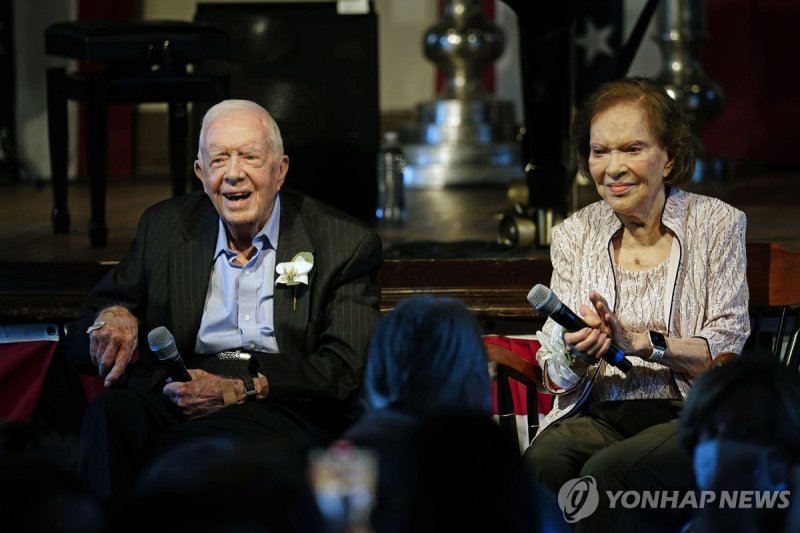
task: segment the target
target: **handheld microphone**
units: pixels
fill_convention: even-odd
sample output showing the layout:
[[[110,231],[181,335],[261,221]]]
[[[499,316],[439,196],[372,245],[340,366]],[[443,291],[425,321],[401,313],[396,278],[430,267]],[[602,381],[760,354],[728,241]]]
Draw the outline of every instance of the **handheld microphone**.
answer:
[[[184,382],[192,380],[188,372],[184,363],[178,352],[173,335],[167,328],[161,326],[154,329],[148,333],[148,342],[151,351],[155,353],[160,363],[166,365],[167,375],[174,381],[180,381]]]
[[[555,321],[569,331],[576,331],[588,327],[584,320],[561,302],[551,289],[538,283],[529,291],[527,299],[530,304],[535,310],[546,314]],[[607,351],[602,357],[610,364],[627,373],[632,367],[632,363],[625,357],[624,352],[612,343]]]

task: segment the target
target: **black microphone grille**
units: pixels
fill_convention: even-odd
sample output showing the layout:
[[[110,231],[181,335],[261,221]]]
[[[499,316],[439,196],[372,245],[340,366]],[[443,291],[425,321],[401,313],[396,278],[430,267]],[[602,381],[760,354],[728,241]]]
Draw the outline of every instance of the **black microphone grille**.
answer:
[[[537,311],[550,315],[558,310],[560,302],[551,289],[541,284],[537,284],[529,291],[527,299],[531,306]]]

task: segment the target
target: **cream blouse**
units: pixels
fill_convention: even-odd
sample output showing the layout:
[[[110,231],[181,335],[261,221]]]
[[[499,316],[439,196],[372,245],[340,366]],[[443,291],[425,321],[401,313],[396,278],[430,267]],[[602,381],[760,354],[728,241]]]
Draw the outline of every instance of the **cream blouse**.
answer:
[[[629,271],[615,264],[615,274],[619,278],[617,300],[619,302],[616,314],[619,320],[633,331],[666,331],[666,325],[662,314],[655,311],[663,308],[664,292],[668,261],[664,261],[655,268],[647,271]],[[681,399],[680,395],[670,369],[660,364],[635,357],[628,357],[634,365],[627,375],[612,365],[605,365],[602,374],[597,376],[595,385],[591,392],[591,397],[600,400],[665,399]]]
[[[750,332],[745,240],[746,220],[744,213],[718,199],[669,188],[661,222],[674,234],[672,251],[668,260],[655,269],[639,273],[622,271],[614,266],[612,238],[623,226],[606,202],[598,201],[576,212],[552,230],[551,259],[553,266],[551,288],[565,305],[575,310],[588,301],[589,292],[594,290],[606,298],[610,307],[628,329],[635,331],[657,330],[673,337],[700,337],[707,341],[712,358],[724,351],[740,353]],[[554,407],[541,423],[539,433],[552,422],[570,414],[592,394],[603,399],[661,398],[686,398],[692,379],[688,376],[671,370],[657,363],[649,363],[637,357],[627,356],[635,368],[625,375],[604,362],[590,368],[578,383],[558,393]],[[549,361],[557,351],[564,350],[562,327],[549,318],[538,335],[543,342],[536,358],[546,373]]]

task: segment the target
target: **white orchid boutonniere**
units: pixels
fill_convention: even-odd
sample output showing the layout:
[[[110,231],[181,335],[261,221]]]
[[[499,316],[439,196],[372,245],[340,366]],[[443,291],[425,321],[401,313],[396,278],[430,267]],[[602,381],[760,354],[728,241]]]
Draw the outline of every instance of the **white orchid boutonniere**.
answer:
[[[312,253],[306,252],[300,252],[294,256],[290,262],[279,263],[276,267],[276,271],[279,275],[275,283],[278,284],[283,284],[287,286],[296,286],[300,284],[304,284],[308,285],[308,273],[312,270],[314,262]],[[296,309],[296,293],[293,302],[293,309]]]

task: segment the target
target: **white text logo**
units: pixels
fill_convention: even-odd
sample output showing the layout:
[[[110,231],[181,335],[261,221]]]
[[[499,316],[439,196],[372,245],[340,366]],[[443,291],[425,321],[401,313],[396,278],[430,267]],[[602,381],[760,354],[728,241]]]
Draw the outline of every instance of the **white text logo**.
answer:
[[[711,507],[721,509],[784,509],[790,506],[791,492],[787,490],[779,491],[758,491],[752,490],[730,491],[611,491],[604,491],[610,508],[641,509],[699,509]],[[558,492],[558,502],[566,522],[574,523],[593,514],[600,503],[599,492],[595,477],[585,476],[567,481]]]

